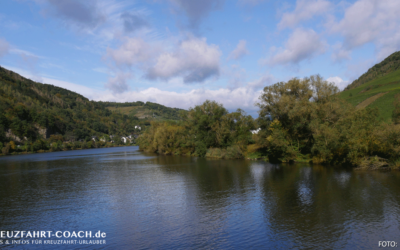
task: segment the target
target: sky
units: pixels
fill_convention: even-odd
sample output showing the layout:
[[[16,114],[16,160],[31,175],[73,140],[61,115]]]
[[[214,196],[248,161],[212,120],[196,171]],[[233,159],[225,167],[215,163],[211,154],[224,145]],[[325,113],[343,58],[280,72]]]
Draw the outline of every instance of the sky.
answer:
[[[374,65],[400,49],[400,0],[368,0],[346,1],[311,0],[283,1],[261,0],[150,0],[133,1],[101,0],[1,0],[0,5],[0,65],[33,80],[65,88],[80,93],[91,100],[124,102],[149,101],[159,103],[169,107],[188,109],[202,103],[207,99],[217,101],[230,111],[241,108],[255,117],[258,109],[255,105],[264,87],[279,82],[319,74],[342,89]]]

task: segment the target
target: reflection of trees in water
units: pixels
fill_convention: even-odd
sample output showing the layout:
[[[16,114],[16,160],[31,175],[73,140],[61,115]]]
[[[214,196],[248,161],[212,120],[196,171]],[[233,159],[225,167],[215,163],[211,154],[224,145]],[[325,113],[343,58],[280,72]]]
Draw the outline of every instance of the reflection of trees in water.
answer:
[[[247,187],[252,180],[249,166],[251,165],[251,162],[244,160],[213,160],[201,158],[174,156],[161,156],[154,159],[155,164],[163,166],[162,170],[170,174],[181,174],[195,182],[199,191],[200,196],[206,199],[216,199],[225,198],[235,193],[242,194],[246,193],[248,191]]]
[[[115,153],[46,161],[0,161],[0,227],[15,225],[15,220],[34,226],[36,222],[63,209],[82,207],[91,210],[91,203],[104,211],[96,216],[113,215],[118,224],[132,230],[131,225],[149,226],[146,220],[155,219],[166,228],[176,228],[177,233],[181,227],[191,231],[188,235],[207,235],[224,234],[224,228],[229,228],[231,222],[239,223],[240,219],[232,216],[251,215],[250,209],[255,206],[252,211],[263,210],[257,219],[264,220],[261,224],[266,227],[266,232],[272,241],[292,242],[295,247],[318,247],[339,248],[355,235],[362,235],[362,230],[369,237],[368,232],[383,232],[375,237],[382,238],[382,234],[395,227],[394,233],[399,233],[400,172],[353,172],[348,170],[298,164],[292,165],[274,165],[260,161],[234,160],[217,160],[178,156],[161,156],[147,155],[137,152],[121,152]],[[164,235],[162,229],[153,227],[160,237]],[[371,237],[370,242],[375,245],[376,238]],[[138,242],[141,236],[139,228],[137,236]],[[77,205],[69,201],[80,201]],[[94,199],[103,199],[100,203]]]
[[[365,173],[353,172],[318,166],[285,166],[270,172],[265,178],[263,187],[265,203],[264,208],[268,217],[270,227],[279,235],[292,238],[296,246],[319,247],[329,242],[333,244],[340,239],[347,239],[353,233],[363,233],[368,227],[373,225],[384,228],[384,220],[387,215],[388,201],[396,197],[395,206],[388,209],[398,211],[399,198],[392,192],[396,190],[393,185],[398,181],[399,174],[392,175],[387,173]],[[345,244],[346,240],[340,242]]]

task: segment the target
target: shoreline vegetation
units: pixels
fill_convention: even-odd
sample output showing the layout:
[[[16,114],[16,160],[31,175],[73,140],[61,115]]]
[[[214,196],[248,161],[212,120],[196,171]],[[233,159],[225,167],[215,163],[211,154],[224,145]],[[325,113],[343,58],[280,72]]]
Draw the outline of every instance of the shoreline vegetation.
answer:
[[[396,105],[393,114],[393,122],[385,122],[380,118],[378,109],[369,107],[358,109],[339,97],[339,89],[332,83],[328,82],[318,75],[302,79],[294,78],[286,82],[279,82],[273,85],[265,87],[257,104],[259,108],[259,117],[254,119],[242,110],[230,113],[219,103],[208,100],[184,113],[181,121],[153,121],[149,127],[138,137],[137,143],[142,151],[168,155],[183,155],[227,159],[262,159],[272,162],[310,162],[318,164],[335,165],[349,165],[358,169],[372,170],[385,169],[400,169],[400,125],[396,116],[399,112],[400,105]]]

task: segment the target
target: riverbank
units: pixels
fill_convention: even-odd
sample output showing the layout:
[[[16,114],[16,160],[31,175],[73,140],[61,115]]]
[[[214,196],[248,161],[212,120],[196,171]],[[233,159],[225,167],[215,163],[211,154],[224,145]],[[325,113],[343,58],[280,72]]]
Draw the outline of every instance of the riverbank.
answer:
[[[8,154],[0,154],[0,157],[12,156],[19,155],[26,155],[42,153],[58,152],[67,151],[84,150],[91,149],[104,148],[108,148],[133,146],[137,146],[136,144],[124,145],[126,144],[121,144],[119,145],[109,145],[102,147],[83,148],[66,149],[56,150],[51,149],[49,150],[40,150],[32,152],[32,151],[17,152],[13,152]]]
[[[273,163],[295,163],[316,164],[326,166],[332,165],[324,162],[316,158],[310,158],[309,156],[299,155],[296,159],[292,160],[276,159],[271,160],[268,156],[263,154],[259,152],[250,152],[247,150],[242,151],[238,146],[236,147],[229,147],[225,149],[218,148],[214,148],[208,149],[206,155],[205,153],[204,158],[211,159],[221,159],[228,160],[243,159],[255,161],[261,161]],[[364,157],[360,160],[358,164],[345,163],[339,164],[335,164],[335,166],[350,167],[355,170],[361,171],[362,170],[373,171],[377,170],[384,171],[396,170],[400,170],[400,161],[390,161],[375,155],[376,156]],[[141,149],[139,145],[139,150],[144,152],[151,153],[155,153],[159,155],[174,155],[179,156],[200,157],[195,152],[193,153],[190,151],[183,153],[179,150],[171,152],[162,152],[162,153]],[[253,145],[249,145],[250,150],[258,147],[257,146],[251,147]]]

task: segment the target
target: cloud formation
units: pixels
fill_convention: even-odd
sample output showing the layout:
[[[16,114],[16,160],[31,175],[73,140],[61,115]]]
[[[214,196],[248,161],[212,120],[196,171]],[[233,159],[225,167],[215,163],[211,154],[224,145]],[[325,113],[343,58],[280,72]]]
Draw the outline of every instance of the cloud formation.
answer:
[[[270,85],[276,80],[274,76],[269,74],[266,74],[264,75],[258,79],[257,79],[254,81],[248,83],[247,86],[254,89],[262,89],[265,87]]]
[[[350,82],[351,81],[346,81],[341,78],[337,76],[333,77],[330,77],[326,79],[328,82],[332,82],[341,90],[343,90]]]
[[[142,28],[145,28],[150,26],[148,22],[141,16],[135,13],[129,12],[123,12],[120,17],[123,21],[124,29],[124,31],[128,33],[132,33]]]
[[[221,9],[225,1],[226,0],[169,0],[174,6],[178,8],[178,10],[184,11],[188,19],[189,23],[189,27],[197,29],[202,19],[206,17],[210,12],[216,10]]]
[[[246,47],[246,40],[240,40],[237,46],[231,53],[228,58],[229,59],[237,60],[242,58],[246,55],[250,53],[249,52]]]
[[[166,52],[159,55],[155,65],[148,70],[147,77],[149,79],[157,79],[168,80],[174,77],[183,77],[184,83],[199,83],[213,76],[218,76],[220,71],[220,59],[221,53],[217,45],[208,45],[205,38],[197,38],[193,37],[186,40],[182,41],[173,52]]]
[[[149,63],[155,57],[160,53],[160,49],[156,45],[148,43],[141,38],[129,38],[125,38],[123,44],[119,48],[115,49],[107,48],[106,58],[110,58],[114,61],[116,65],[120,67],[125,66],[137,66]]]
[[[10,47],[8,43],[5,39],[0,38],[0,58],[2,57],[9,52],[9,47]]]
[[[57,17],[62,18],[73,23],[78,26],[84,27],[88,27],[92,28],[97,26],[105,21],[106,17],[102,13],[99,5],[97,0],[88,0],[84,1],[74,0],[61,0],[63,1],[55,0],[47,0],[49,7],[46,12],[49,12],[53,15]]]
[[[315,56],[324,53],[326,49],[327,45],[314,30],[310,29],[296,28],[287,41],[284,49],[280,48],[277,53],[265,61],[265,63],[270,65],[274,65],[283,64],[281,65],[290,64],[297,64],[301,61],[308,59],[310,59]]]
[[[95,98],[96,100],[125,102],[140,101],[149,101],[159,103],[166,106],[186,109],[202,103],[206,100],[216,100],[224,105],[224,107],[231,110],[235,110],[240,107],[248,112],[254,112],[258,109],[254,105],[257,101],[261,93],[260,91],[256,91],[242,87],[231,90],[229,89],[223,88],[215,90],[196,89],[186,92],[178,92],[161,90],[157,88],[152,87],[139,91],[131,91],[120,94],[107,93],[103,93]]]
[[[128,81],[131,77],[131,74],[129,73],[122,72],[118,72],[115,77],[112,77],[108,79],[108,83],[106,84],[105,85],[106,88],[111,90],[113,92],[111,93],[117,94],[122,93],[128,91],[129,87],[127,83],[127,79]]]
[[[220,62],[221,52],[218,46],[208,44],[205,38],[190,37],[174,45],[169,50],[166,46],[162,46],[156,42],[147,42],[140,38],[125,38],[125,42],[117,49],[108,48],[105,58],[111,59],[120,70],[131,70],[140,69],[148,80],[158,80],[167,81],[173,78],[182,78],[184,83],[188,84],[197,83],[201,83],[212,77],[218,77],[220,73]],[[126,89],[122,83],[113,91],[120,92]],[[116,84],[109,81],[110,87]]]
[[[278,24],[278,28],[282,29],[287,28],[294,28],[302,21],[308,20],[318,15],[323,15],[329,11],[333,6],[329,1],[325,0],[298,0],[294,12],[284,13],[281,20]]]
[[[339,21],[333,21],[328,23],[327,28],[333,33],[338,33],[343,36],[344,40],[343,45],[343,50],[351,50],[371,42],[377,46],[379,61],[395,51],[400,49],[400,31],[398,27],[400,26],[400,1],[394,0],[387,0],[383,1],[375,0],[360,0],[352,4],[345,10],[344,17]]]

